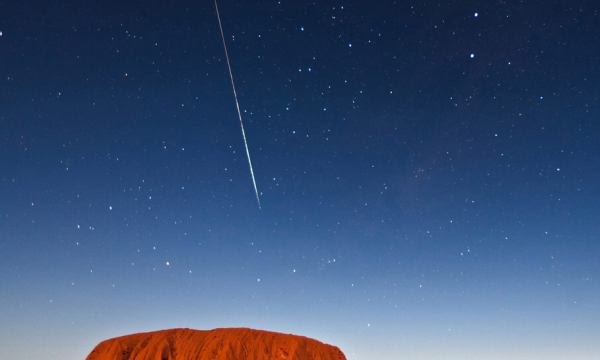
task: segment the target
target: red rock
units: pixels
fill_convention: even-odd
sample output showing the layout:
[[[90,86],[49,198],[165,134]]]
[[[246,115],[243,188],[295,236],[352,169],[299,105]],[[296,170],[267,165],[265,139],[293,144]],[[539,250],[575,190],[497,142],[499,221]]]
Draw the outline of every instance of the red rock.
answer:
[[[277,360],[281,359],[294,360],[346,360],[345,356],[339,348],[306,337],[244,328],[225,328],[206,331],[187,329],[174,329],[128,335],[103,341],[89,354],[86,360]]]

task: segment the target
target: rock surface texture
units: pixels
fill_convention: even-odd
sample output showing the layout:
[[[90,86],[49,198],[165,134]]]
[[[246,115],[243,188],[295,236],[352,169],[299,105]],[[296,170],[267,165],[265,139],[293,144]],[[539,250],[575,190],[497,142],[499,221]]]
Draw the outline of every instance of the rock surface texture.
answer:
[[[347,360],[339,348],[305,337],[244,328],[226,328],[206,331],[187,329],[175,329],[129,335],[106,340],[97,345],[93,351],[89,354],[86,360],[274,360],[278,359],[297,360]]]

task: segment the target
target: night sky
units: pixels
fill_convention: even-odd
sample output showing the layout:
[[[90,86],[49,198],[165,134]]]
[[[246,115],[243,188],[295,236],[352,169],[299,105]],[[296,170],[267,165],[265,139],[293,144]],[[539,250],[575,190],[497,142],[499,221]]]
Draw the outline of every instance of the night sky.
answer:
[[[201,329],[244,327],[304,335],[341,347],[349,360],[446,359],[559,359],[598,360],[600,352],[600,5],[596,1],[512,0],[476,1],[219,1],[219,9],[262,208],[258,209],[213,1],[50,1],[0,2],[0,346],[3,358],[15,360],[83,360],[99,341],[121,335],[178,327]]]

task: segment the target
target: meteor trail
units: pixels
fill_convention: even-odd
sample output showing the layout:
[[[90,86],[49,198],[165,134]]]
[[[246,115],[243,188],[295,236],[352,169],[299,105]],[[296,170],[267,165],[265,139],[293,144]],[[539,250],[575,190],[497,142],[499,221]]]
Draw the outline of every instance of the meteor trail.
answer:
[[[232,85],[235,100],[243,137],[247,156],[254,188],[259,209],[261,209],[260,201],[256,183],[251,161],[248,147],[241,114],[235,88],[234,81],[231,68],[227,50],[219,12],[217,4],[217,0],[215,0],[215,6],[217,14],[220,29],[225,52],[228,67]]]

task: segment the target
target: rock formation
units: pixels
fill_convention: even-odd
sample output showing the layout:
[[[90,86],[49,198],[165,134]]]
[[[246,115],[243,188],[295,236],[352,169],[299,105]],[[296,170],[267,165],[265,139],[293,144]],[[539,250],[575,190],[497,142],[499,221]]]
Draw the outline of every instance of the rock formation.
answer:
[[[294,360],[347,360],[339,348],[305,337],[244,328],[225,328],[206,331],[187,329],[175,329],[129,335],[106,340],[97,345],[93,351],[89,354],[86,360],[277,360],[281,359]]]

